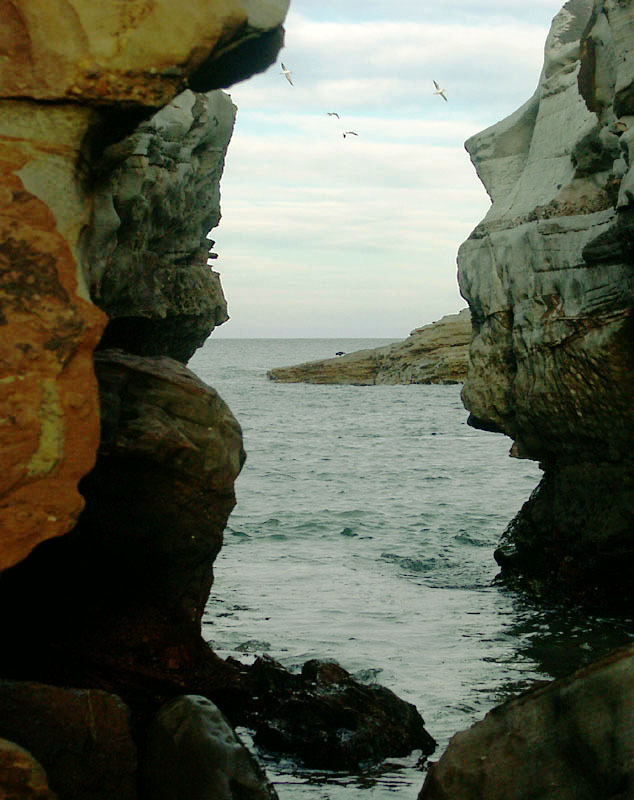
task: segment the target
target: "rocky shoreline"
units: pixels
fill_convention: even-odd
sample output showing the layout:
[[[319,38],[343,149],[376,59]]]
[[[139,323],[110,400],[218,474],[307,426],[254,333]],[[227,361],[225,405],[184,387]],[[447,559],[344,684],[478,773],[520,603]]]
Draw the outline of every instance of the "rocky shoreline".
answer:
[[[189,0],[184,6],[133,1],[99,19],[77,0],[63,0],[60,7],[34,0],[21,11],[5,3],[8,48],[0,61],[0,122],[2,186],[0,193],[0,444],[5,468],[0,483],[0,596],[3,602],[3,646],[0,655],[0,794],[10,797],[78,800],[276,797],[264,774],[232,729],[248,725],[262,746],[319,767],[356,769],[361,763],[435,747],[418,711],[385,688],[363,686],[332,662],[308,662],[298,675],[263,657],[250,666],[217,657],[201,637],[201,621],[244,453],[240,426],[222,399],[185,367],[191,354],[228,315],[219,277],[208,265],[208,233],[219,221],[218,186],[236,112],[222,89],[271,65],[281,46],[288,1]],[[459,280],[470,310],[413,332],[407,341],[370,354],[345,356],[302,370],[331,383],[462,382],[471,424],[511,436],[514,456],[541,461],[545,479],[505,533],[497,558],[507,579],[536,593],[605,608],[612,598],[632,609],[632,421],[632,234],[634,111],[634,10],[618,0],[570,0],[553,23],[538,91],[518,112],[467,142],[468,150],[494,204],[459,252]],[[420,798],[553,798],[634,797],[632,683],[634,652],[631,648],[495,709],[473,729],[457,736],[426,780]]]
[[[407,384],[444,384],[463,383],[466,377],[469,344],[471,339],[471,323],[469,309],[464,309],[457,314],[444,316],[440,320],[412,331],[406,340],[378,348],[358,351],[333,358],[270,370],[266,376],[271,380],[283,383],[304,382],[322,384],[384,385]]]

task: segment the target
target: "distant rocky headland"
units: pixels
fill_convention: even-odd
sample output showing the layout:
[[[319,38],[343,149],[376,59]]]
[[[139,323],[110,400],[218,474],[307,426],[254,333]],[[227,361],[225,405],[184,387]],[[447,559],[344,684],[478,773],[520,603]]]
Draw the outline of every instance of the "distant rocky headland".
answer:
[[[196,797],[257,800],[276,797],[260,765],[242,744],[233,727],[245,724],[263,748],[297,757],[312,767],[356,769],[361,763],[435,748],[418,711],[384,687],[361,685],[336,663],[309,660],[298,674],[263,656],[249,666],[217,657],[201,636],[201,622],[244,454],[240,426],[223,400],[186,367],[189,357],[228,313],[219,277],[208,265],[208,231],[219,223],[219,183],[236,111],[223,89],[273,64],[283,41],[288,0],[107,0],[97,5],[78,0],[3,2],[0,50],[0,597],[3,612],[0,660],[0,796],[55,800],[184,800]],[[510,436],[515,457],[539,460],[545,478],[505,533],[496,556],[508,584],[564,603],[631,611],[634,594],[634,403],[634,6],[621,0],[570,0],[553,22],[537,91],[521,109],[466,143],[475,167],[492,199],[491,209],[459,251],[459,281],[470,310],[415,331],[405,342],[360,355],[343,356],[303,370],[336,383],[461,382],[471,424]],[[420,797],[426,800],[544,800],[634,796],[633,696],[634,654],[630,648],[494,709],[480,724],[457,736],[428,777]]]
[[[270,370],[266,375],[269,379],[283,383],[304,382],[322,384],[353,384],[357,385],[406,384],[449,384],[462,383],[466,377],[469,345],[471,340],[471,321],[469,309],[464,309],[457,314],[448,315],[433,323],[414,330],[406,340],[378,348],[357,351],[333,358]]]

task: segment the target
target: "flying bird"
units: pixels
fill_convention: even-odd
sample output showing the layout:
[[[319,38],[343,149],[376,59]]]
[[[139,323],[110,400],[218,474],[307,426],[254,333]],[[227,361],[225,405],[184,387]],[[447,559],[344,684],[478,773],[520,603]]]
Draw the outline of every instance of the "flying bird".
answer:
[[[434,80],[433,79],[433,84],[434,84],[436,91],[432,93],[435,95],[439,95],[446,101],[448,101],[445,93],[446,91],[447,90],[441,88],[438,83]]]
[[[283,62],[281,62],[282,73],[286,78],[291,85],[294,85],[292,81],[290,75],[291,77],[292,72],[286,68]]]
[[[345,131],[347,132],[343,132],[343,138],[345,138],[349,135],[353,135],[358,136],[359,134],[353,131]]]
[[[337,117],[335,118],[340,119],[340,117],[338,113],[336,112],[327,112],[327,115]]]

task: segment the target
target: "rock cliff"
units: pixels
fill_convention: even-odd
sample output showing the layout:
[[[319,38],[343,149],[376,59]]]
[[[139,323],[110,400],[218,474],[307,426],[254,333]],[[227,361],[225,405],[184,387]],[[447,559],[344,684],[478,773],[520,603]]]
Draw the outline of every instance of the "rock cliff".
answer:
[[[272,748],[309,757],[326,768],[337,754],[346,765],[435,746],[415,708],[378,686],[366,691],[341,669],[316,665],[300,677],[264,660],[250,667],[216,657],[201,635],[201,620],[227,518],[235,503],[234,482],[245,460],[240,426],[220,397],[185,367],[188,357],[228,315],[218,275],[208,265],[208,233],[219,221],[219,183],[236,110],[221,89],[272,64],[281,45],[288,0],[129,0],[96,4],[82,0],[0,0],[0,423],[3,470],[0,479],[0,678],[0,795],[65,799],[174,797],[174,791],[245,800],[277,796],[227,723],[248,723]],[[178,758],[181,767],[163,781],[165,758]]]
[[[459,282],[471,310],[474,330],[463,397],[475,426],[504,432],[514,440],[512,455],[541,461],[545,473],[541,484],[507,531],[496,556],[505,573],[540,592],[558,592],[592,603],[631,603],[634,542],[632,534],[634,409],[631,400],[634,388],[633,333],[634,261],[631,248],[634,224],[634,7],[618,0],[570,0],[555,19],[546,43],[544,67],[534,96],[508,118],[468,140],[466,147],[493,203],[487,215],[459,250]]]
[[[357,385],[449,383],[459,383],[465,380],[471,331],[471,322],[468,308],[458,314],[445,316],[436,322],[414,330],[406,340],[380,348],[357,351],[339,357],[269,370],[268,379],[284,383],[301,382],[325,384],[353,384]]]

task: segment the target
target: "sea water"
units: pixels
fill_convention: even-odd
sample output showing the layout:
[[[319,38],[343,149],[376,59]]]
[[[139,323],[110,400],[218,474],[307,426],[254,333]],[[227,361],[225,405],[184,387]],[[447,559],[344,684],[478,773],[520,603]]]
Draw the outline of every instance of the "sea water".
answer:
[[[203,633],[219,654],[248,661],[265,652],[293,670],[311,657],[334,659],[363,682],[379,682],[417,706],[438,746],[437,759],[453,734],[481,718],[493,706],[541,680],[560,676],[634,638],[632,621],[591,617],[575,609],[536,607],[493,583],[498,570],[492,555],[501,534],[541,479],[537,463],[508,458],[509,438],[470,428],[457,385],[343,386],[275,383],[266,379],[267,369],[379,346],[394,340],[298,339],[231,340],[211,337],[188,365],[223,397],[242,426],[247,460],[236,485],[237,505],[226,528],[224,545],[215,565],[215,581],[203,620]],[[352,800],[357,797],[415,799],[424,779],[415,754],[354,774],[303,771],[290,759],[277,760],[261,753],[281,800]]]

